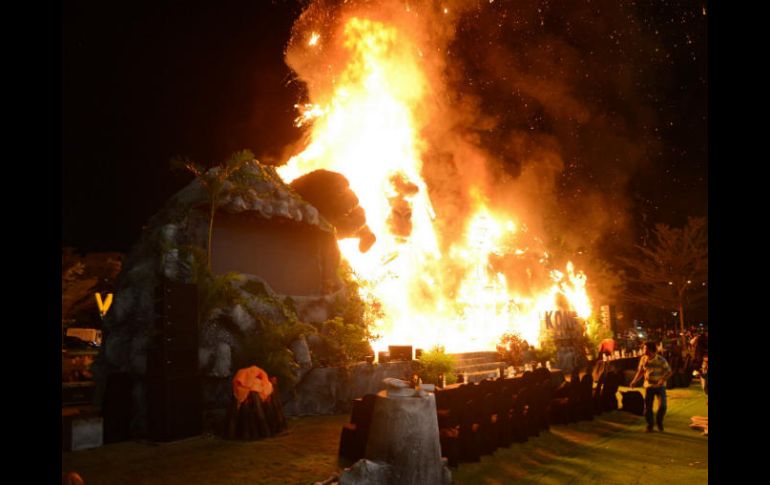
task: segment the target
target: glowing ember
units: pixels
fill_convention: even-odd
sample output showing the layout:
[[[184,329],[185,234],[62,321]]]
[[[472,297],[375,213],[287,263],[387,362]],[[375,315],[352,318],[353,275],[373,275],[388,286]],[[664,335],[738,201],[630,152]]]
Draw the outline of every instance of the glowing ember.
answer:
[[[426,349],[439,343],[451,352],[494,349],[502,333],[517,332],[534,345],[539,343],[542,314],[549,310],[572,310],[585,319],[592,311],[585,287],[586,276],[568,263],[564,272],[551,270],[551,280],[534,278],[533,274],[548,274],[548,255],[541,247],[532,252],[528,245],[533,239],[525,226],[518,223],[514,207],[496,208],[484,197],[482,187],[470,187],[468,194],[473,203],[466,220],[443,221],[432,204],[430,191],[422,175],[426,142],[420,135],[430,122],[420,109],[432,93],[422,53],[431,49],[409,36],[408,30],[362,15],[352,15],[345,20],[339,35],[326,37],[326,45],[334,43],[341,57],[329,61],[338,68],[329,73],[326,92],[316,92],[315,103],[301,106],[297,126],[313,123],[309,145],[278,171],[287,182],[320,167],[345,174],[365,210],[368,224],[378,239],[368,252],[360,253],[357,240],[340,240],[340,250],[361,280],[364,299],[378,299],[385,316],[377,322],[375,332],[383,336],[374,346],[377,351],[393,344],[409,344]],[[436,228],[452,226],[453,235],[442,233]],[[313,31],[309,45],[314,45],[321,36]],[[546,254],[538,261],[536,254]]]

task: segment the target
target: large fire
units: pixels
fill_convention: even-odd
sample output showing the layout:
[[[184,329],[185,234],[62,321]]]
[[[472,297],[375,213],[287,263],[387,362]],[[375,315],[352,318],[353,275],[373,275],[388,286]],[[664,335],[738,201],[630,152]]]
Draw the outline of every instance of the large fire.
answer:
[[[313,103],[301,106],[297,125],[312,125],[308,145],[278,170],[287,182],[319,168],[344,174],[366,213],[368,225],[377,238],[370,250],[362,254],[355,239],[340,240],[340,250],[362,283],[363,298],[379,300],[384,315],[375,323],[374,331],[382,337],[372,344],[376,351],[391,345],[409,344],[422,349],[441,344],[450,352],[494,349],[502,334],[515,331],[531,343],[539,344],[542,317],[545,311],[560,310],[575,311],[580,318],[587,318],[592,310],[585,286],[586,276],[568,263],[562,272],[549,266],[549,257],[543,248],[531,248],[527,227],[516,218],[516,207],[495,207],[484,194],[484,187],[475,184],[466,187],[473,206],[464,220],[439,221],[446,216],[431,198],[431,190],[423,176],[423,159],[428,144],[421,134],[431,120],[421,110],[432,93],[432,78],[424,71],[426,49],[404,29],[359,11],[340,20],[339,29],[304,32],[304,48],[311,50],[331,43],[340,56],[330,65],[323,91],[310,89]],[[520,273],[502,270],[495,262],[504,258],[518,258],[531,264]],[[546,281],[530,278],[533,271],[548,274]],[[437,228],[453,226],[453,235],[444,234]],[[532,282],[523,292],[515,280]]]

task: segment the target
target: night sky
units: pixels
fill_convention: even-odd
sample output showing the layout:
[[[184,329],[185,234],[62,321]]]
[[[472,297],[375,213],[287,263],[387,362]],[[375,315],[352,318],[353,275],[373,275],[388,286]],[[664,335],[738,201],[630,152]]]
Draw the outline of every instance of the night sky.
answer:
[[[277,162],[284,148],[301,137],[294,125],[294,104],[303,99],[303,86],[284,63],[283,55],[292,24],[302,10],[302,1],[187,2],[165,5],[75,0],[63,3],[63,167],[63,245],[86,251],[128,251],[140,235],[142,225],[177,191],[192,179],[189,174],[170,171],[169,160],[178,154],[207,163],[220,161],[236,150],[250,148],[262,162]],[[461,21],[449,54],[456,62],[450,76],[457,92],[478,98],[499,128],[480,135],[498,154],[507,171],[515,175],[517,154],[506,150],[505,130],[525,127],[534,133],[553,135],[559,140],[565,165],[558,189],[566,202],[579,201],[583,190],[599,191],[624,211],[625,221],[614,234],[613,248],[636,242],[643,227],[658,222],[680,225],[690,216],[707,215],[707,14],[703,2],[574,1],[570,2],[484,0],[477,11]],[[580,205],[565,203],[565,212]]]

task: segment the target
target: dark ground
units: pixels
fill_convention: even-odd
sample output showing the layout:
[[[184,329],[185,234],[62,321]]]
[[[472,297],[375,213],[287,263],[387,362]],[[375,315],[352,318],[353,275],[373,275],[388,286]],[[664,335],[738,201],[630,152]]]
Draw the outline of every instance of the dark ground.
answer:
[[[665,433],[644,433],[644,418],[620,411],[605,413],[592,420],[561,426],[552,426],[551,430],[525,443],[498,450],[478,463],[462,464],[452,471],[455,484],[500,484],[517,483],[562,484],[566,483],[639,484],[653,483],[700,484],[708,482],[708,438],[688,427],[692,416],[708,416],[706,397],[695,382],[690,388],[669,390]],[[306,484],[324,480],[338,471],[337,454],[341,426],[349,420],[347,415],[298,418],[290,420],[288,433],[271,439],[252,442],[229,441],[210,435],[167,444],[154,444],[146,442],[127,442],[107,445],[96,449],[62,453],[63,471],[78,471],[87,485],[152,484]]]

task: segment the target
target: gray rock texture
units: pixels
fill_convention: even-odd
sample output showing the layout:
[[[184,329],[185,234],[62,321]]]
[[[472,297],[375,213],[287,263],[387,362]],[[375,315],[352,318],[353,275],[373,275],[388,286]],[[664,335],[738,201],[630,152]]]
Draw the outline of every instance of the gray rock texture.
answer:
[[[451,474],[441,457],[438,425],[436,414],[435,395],[431,393],[421,396],[417,395],[410,397],[390,397],[383,391],[377,394],[374,406],[374,411],[364,459],[359,461],[352,467],[341,474],[340,481],[350,485],[371,483],[409,485],[447,485],[451,483]]]
[[[146,436],[146,380],[148,350],[157,335],[156,298],[162,282],[193,283],[197,282],[196,269],[201,263],[195,251],[204,251],[207,245],[209,221],[208,193],[198,180],[194,180],[171,198],[163,209],[149,220],[140,239],[129,254],[117,279],[114,302],[104,321],[102,351],[94,366],[97,383],[97,405],[103,392],[107,376],[115,372],[125,372],[131,375],[134,381],[131,428],[132,436]],[[267,282],[254,275],[243,274],[228,281],[229,290],[244,303],[228,308],[219,308],[198,324],[199,366],[197,370],[204,380],[204,408],[227,406],[229,380],[234,372],[237,359],[243,355],[248,344],[258,338],[254,316],[271,325],[284,325],[287,321],[286,309],[287,297],[294,299],[294,295],[277,294]],[[333,240],[336,230],[319,213],[280,178],[274,169],[255,161],[244,166],[225,183],[216,211],[245,215],[299,227],[308,234],[321,234]],[[343,285],[333,270],[340,261],[336,243],[331,243],[336,254],[324,254],[321,261],[329,261],[333,275],[316,294],[304,294],[297,297],[296,314],[300,321],[317,322],[335,316],[334,304],[344,293]],[[306,356],[301,359],[307,371]]]
[[[315,368],[309,371],[293,390],[284,400],[284,413],[292,416],[311,415],[318,415],[350,412],[352,405],[352,400],[368,394],[374,394],[385,389],[384,379],[389,377],[402,378],[410,376],[413,370],[413,362],[396,362],[381,364],[372,364],[362,363],[354,365],[347,369],[339,368]]]
[[[352,466],[341,473],[339,479],[339,485],[381,485],[393,482],[393,469],[388,463],[376,462],[364,459],[361,459]]]

